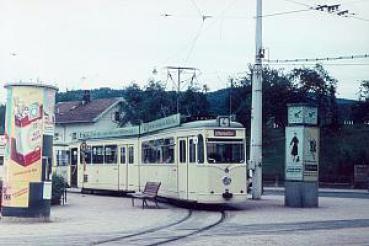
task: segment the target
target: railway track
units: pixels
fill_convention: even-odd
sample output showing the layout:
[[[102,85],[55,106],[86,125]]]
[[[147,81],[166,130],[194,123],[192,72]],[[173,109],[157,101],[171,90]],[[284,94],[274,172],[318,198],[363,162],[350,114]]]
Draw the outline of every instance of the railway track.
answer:
[[[216,212],[211,212],[188,210],[188,214],[183,218],[175,222],[165,225],[156,227],[139,232],[118,237],[114,237],[107,239],[95,242],[91,245],[130,245],[153,246],[162,245],[185,239],[199,233],[207,231],[223,222],[226,216],[224,211]]]

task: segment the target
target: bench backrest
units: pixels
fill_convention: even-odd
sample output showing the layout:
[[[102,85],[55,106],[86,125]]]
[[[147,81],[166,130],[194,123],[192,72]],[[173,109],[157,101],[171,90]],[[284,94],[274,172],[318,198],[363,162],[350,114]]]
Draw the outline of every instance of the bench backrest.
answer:
[[[157,194],[161,184],[161,182],[147,182],[145,185],[145,187],[143,193],[155,195]]]

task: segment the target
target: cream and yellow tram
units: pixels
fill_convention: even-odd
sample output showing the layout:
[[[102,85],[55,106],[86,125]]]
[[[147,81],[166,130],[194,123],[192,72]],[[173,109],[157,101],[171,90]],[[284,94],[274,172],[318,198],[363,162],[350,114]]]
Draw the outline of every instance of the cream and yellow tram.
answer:
[[[223,119],[198,121],[165,125],[169,121],[164,118],[149,125],[144,125],[133,131],[131,135],[120,136],[117,132],[111,131],[106,134],[102,133],[86,134],[85,140],[70,147],[69,153],[70,157],[69,179],[71,185],[80,187],[84,190],[107,190],[128,192],[142,190],[147,181],[157,181],[162,183],[159,192],[159,196],[202,203],[224,203],[245,201],[247,197],[247,180],[246,175],[247,171],[245,151],[245,128],[239,123]],[[174,116],[179,119],[178,115]]]

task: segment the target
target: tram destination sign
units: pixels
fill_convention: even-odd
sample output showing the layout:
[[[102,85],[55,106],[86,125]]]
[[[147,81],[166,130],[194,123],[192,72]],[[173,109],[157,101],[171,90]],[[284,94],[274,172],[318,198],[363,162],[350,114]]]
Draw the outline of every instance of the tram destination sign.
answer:
[[[84,132],[82,135],[81,139],[92,139],[107,138],[122,137],[127,136],[125,137],[136,135],[138,135],[139,131],[139,127],[138,126],[134,126],[132,127],[128,127],[115,129],[111,130],[103,131],[96,131]]]
[[[142,123],[140,126],[140,133],[142,134],[156,131],[173,127],[179,126],[180,124],[180,114],[175,114],[170,116],[156,120],[146,123]]]
[[[236,130],[222,129],[215,129],[214,132],[214,136],[223,137],[232,137],[236,136]]]
[[[127,127],[104,131],[94,131],[84,132],[79,140],[88,139],[96,139],[107,138],[124,137],[128,137],[137,135],[156,131],[173,127],[180,126],[180,114],[176,114],[170,116],[153,121],[147,123],[143,123],[138,126]]]

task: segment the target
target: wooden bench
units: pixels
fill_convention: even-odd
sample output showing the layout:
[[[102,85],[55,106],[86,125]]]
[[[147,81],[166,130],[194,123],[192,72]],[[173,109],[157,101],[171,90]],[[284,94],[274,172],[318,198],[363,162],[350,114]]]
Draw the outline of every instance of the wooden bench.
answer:
[[[134,206],[134,199],[142,199],[142,207],[144,210],[145,203],[147,207],[148,205],[147,200],[151,200],[155,202],[156,207],[158,207],[158,204],[156,198],[157,198],[157,194],[159,190],[161,183],[162,182],[147,182],[145,185],[145,187],[143,192],[134,193],[130,195],[132,199],[132,206]]]

